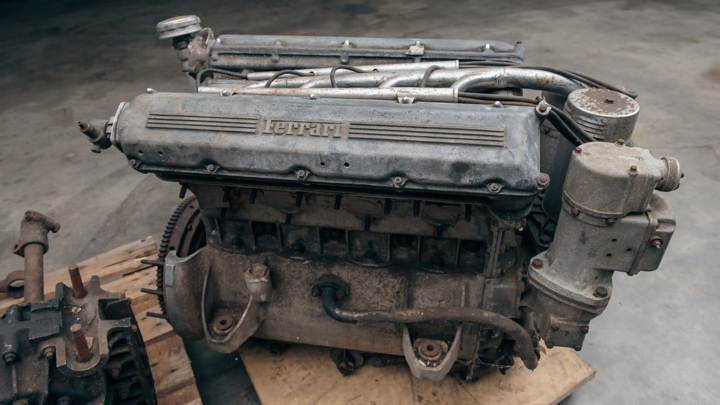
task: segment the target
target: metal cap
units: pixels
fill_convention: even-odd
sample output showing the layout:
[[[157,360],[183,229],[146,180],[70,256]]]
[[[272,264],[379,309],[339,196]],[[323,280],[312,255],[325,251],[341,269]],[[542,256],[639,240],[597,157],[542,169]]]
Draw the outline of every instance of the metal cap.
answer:
[[[194,15],[187,15],[185,16],[178,16],[170,18],[160,22],[156,26],[156,30],[159,35],[159,39],[167,39],[194,34],[202,30],[199,17]]]
[[[639,104],[632,98],[618,92],[606,89],[596,88],[584,88],[573,91],[568,97],[564,108],[586,132],[598,140],[608,142],[614,142],[620,139],[628,141],[631,137],[640,109]]]

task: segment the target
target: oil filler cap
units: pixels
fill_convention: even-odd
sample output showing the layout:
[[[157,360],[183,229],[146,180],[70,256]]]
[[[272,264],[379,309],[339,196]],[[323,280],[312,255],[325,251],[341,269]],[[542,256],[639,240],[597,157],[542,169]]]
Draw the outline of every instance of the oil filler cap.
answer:
[[[175,38],[187,35],[192,35],[202,30],[199,17],[194,15],[186,15],[184,16],[176,16],[157,23],[156,30],[159,35],[159,39],[168,39]]]

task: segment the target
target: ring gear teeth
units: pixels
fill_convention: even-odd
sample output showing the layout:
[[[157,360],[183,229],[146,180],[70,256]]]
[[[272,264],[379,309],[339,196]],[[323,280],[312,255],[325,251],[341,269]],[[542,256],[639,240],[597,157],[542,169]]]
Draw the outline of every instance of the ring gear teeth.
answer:
[[[193,253],[204,245],[204,229],[202,222],[199,218],[200,212],[197,197],[192,196],[185,199],[174,211],[169,220],[162,237],[158,255],[158,262],[163,263],[171,250],[175,250],[177,256],[182,257]],[[156,279],[156,283],[158,291],[163,291],[164,281],[164,264],[157,265]],[[163,295],[158,295],[159,305],[162,313],[166,314],[164,299]]]

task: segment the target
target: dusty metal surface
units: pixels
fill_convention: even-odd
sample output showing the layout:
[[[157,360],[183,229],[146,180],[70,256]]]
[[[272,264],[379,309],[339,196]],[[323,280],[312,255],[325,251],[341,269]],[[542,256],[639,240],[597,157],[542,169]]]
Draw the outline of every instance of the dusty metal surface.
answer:
[[[281,39],[274,57],[265,37],[225,36],[215,39],[211,30],[192,26],[197,20],[184,18],[191,32],[173,37],[173,43],[197,94],[149,92],[121,105],[101,131],[126,156],[131,168],[180,183],[182,198],[187,190],[198,198],[179,206],[166,233],[168,250],[161,261],[158,290],[168,319],[178,333],[188,339],[205,338],[211,349],[230,353],[251,337],[340,348],[333,359],[344,374],[377,356],[403,356],[416,377],[436,380],[451,372],[471,381],[490,368],[508,369],[518,354],[528,369],[537,366],[539,339],[545,339],[547,347],[566,346],[581,350],[591,320],[603,312],[611,296],[613,272],[634,273],[656,269],[674,230],[674,215],[657,191],[674,191],[683,175],[675,158],[658,159],[629,141],[639,109],[633,93],[572,72],[554,68],[514,66],[491,41],[476,55],[448,42],[424,40],[407,45],[405,63],[387,60],[385,47],[405,40],[369,40],[362,61],[343,60],[343,51],[326,47],[337,39],[302,37]],[[432,46],[444,47],[443,59],[454,67],[416,65]],[[544,90],[542,99],[523,98],[522,89]],[[201,220],[205,245],[182,242],[198,239]],[[386,65],[376,73],[367,68],[375,63]],[[246,55],[265,52],[264,61]],[[588,98],[611,105],[593,106]],[[366,43],[354,38],[347,45]]]

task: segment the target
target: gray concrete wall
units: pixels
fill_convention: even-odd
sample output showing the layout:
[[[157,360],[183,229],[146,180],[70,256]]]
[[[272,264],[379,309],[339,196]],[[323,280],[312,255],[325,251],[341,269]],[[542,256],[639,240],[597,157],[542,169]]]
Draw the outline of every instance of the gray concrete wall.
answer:
[[[311,1],[201,2],[177,1],[158,3],[133,0],[118,2],[76,1],[59,2],[13,1],[0,3],[0,19],[3,31],[0,56],[0,275],[22,267],[22,260],[8,252],[16,239],[22,213],[29,208],[46,213],[63,223],[61,232],[51,237],[51,249],[46,258],[47,268],[57,268],[149,234],[158,237],[177,200],[179,187],[133,171],[120,153],[93,154],[76,127],[77,120],[112,116],[119,102],[129,100],[149,87],[164,91],[186,91],[186,81],[169,43],[157,41],[153,24],[171,15],[196,14],[217,33],[402,36],[523,41],[527,48],[526,63],[564,67],[624,85],[640,93],[641,112],[634,139],[657,154],[678,157],[686,175],[681,189],[666,196],[677,213],[678,229],[660,270],[630,278],[616,275],[613,300],[603,316],[594,321],[581,355],[599,370],[596,379],[571,397],[566,403],[720,403],[717,341],[720,331],[716,317],[719,308],[720,216],[717,211],[720,199],[720,6],[716,1],[664,2],[638,1],[461,1],[453,2],[401,0],[379,1]]]

